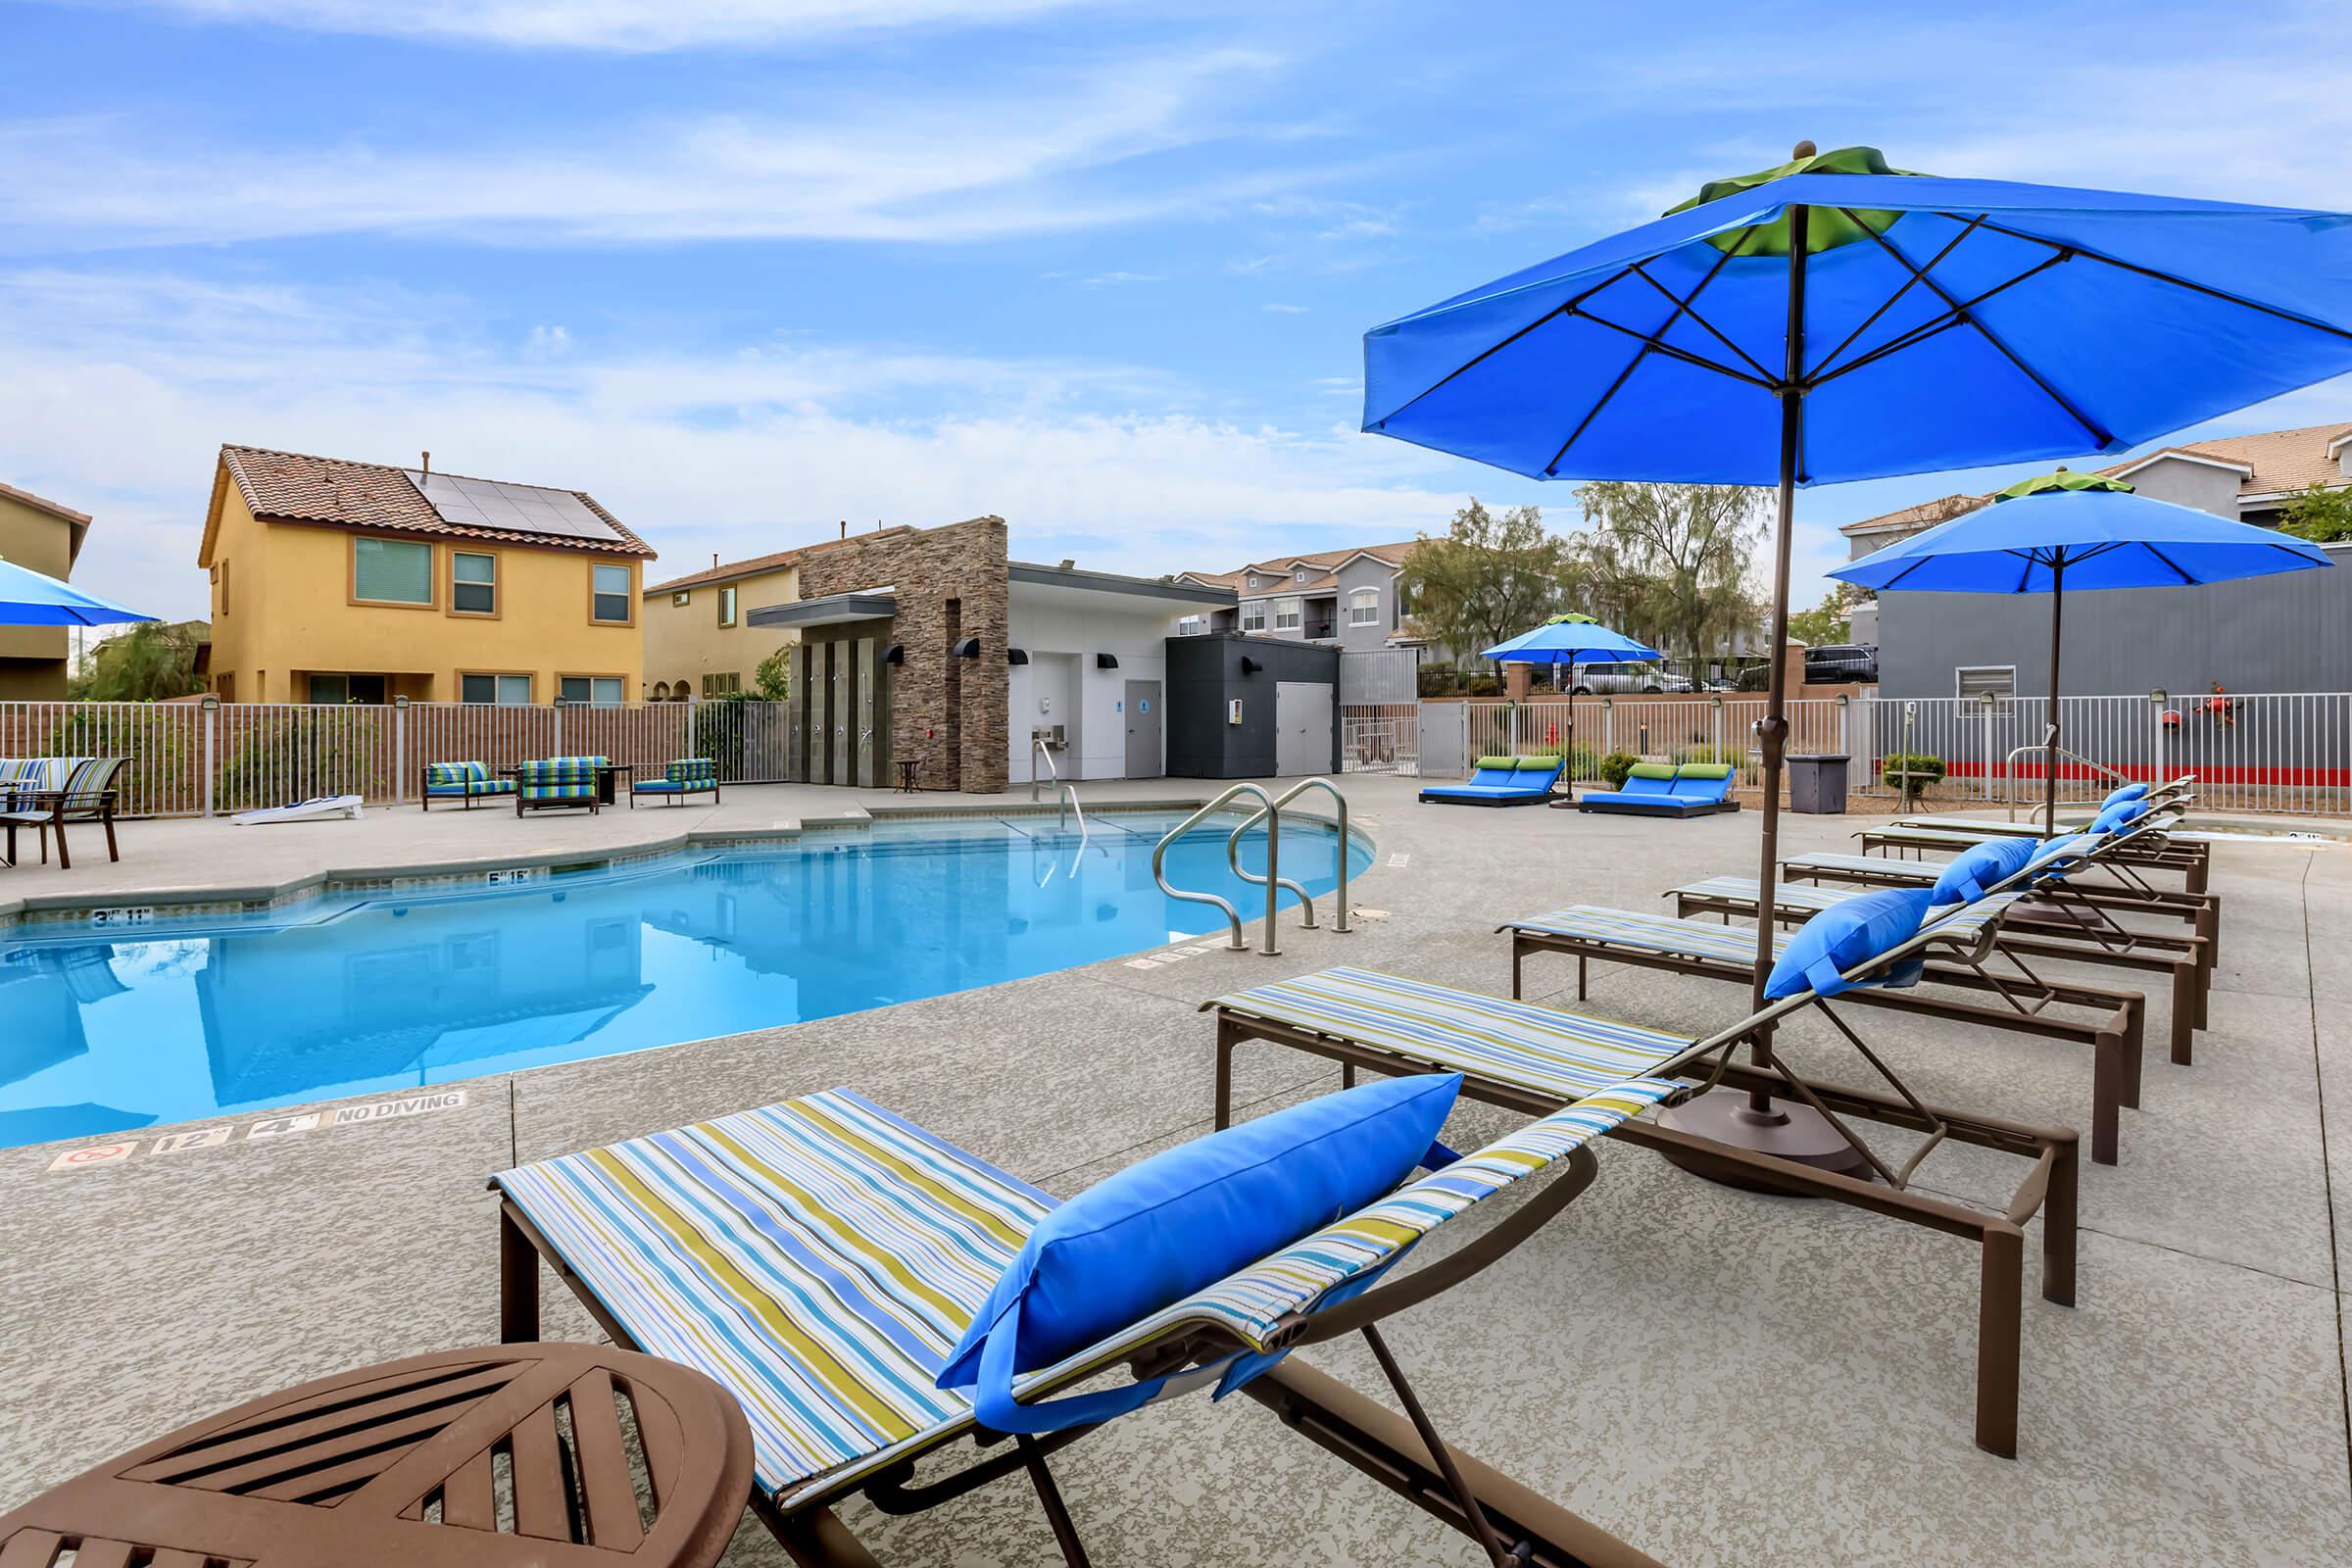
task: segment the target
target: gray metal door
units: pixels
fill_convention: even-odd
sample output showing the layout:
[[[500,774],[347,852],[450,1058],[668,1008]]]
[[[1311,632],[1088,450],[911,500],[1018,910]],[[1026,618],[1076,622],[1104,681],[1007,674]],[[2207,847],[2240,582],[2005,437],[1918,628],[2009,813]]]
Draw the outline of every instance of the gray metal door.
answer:
[[[1160,777],[1164,773],[1164,754],[1162,741],[1161,683],[1157,681],[1128,680],[1124,682],[1125,778]]]
[[[1324,773],[1330,769],[1333,751],[1333,688],[1330,684],[1307,682],[1277,682],[1275,710],[1276,732],[1275,760],[1277,776],[1295,776]]]

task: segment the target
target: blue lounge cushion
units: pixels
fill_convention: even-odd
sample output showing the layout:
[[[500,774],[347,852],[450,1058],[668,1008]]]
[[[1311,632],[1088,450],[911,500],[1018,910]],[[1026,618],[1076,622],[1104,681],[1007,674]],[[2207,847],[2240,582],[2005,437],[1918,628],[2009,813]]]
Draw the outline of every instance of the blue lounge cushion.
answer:
[[[1934,900],[1932,889],[1895,887],[1845,901],[1814,915],[1792,936],[1767,980],[1766,996],[1776,999],[1789,997],[1809,989],[1824,997],[1837,996],[1863,982],[1845,980],[1844,974],[1916,935]],[[1911,958],[1867,981],[1874,986],[1905,987],[1917,983],[1925,961]]]
[[[1983,842],[1967,851],[1946,865],[1933,887],[1933,905],[1968,904],[1985,897],[1989,890],[2021,872],[2041,847],[2039,840],[2023,837]]]
[[[2147,812],[2151,808],[2147,800],[2134,798],[2117,802],[2104,808],[2092,821],[2089,832],[2108,832],[2120,830]]]
[[[1007,1433],[1037,1433],[1107,1418],[1148,1400],[1156,1381],[1023,1406],[1010,1396],[1013,1376],[1048,1366],[1386,1195],[1417,1165],[1449,1157],[1435,1144],[1462,1080],[1455,1074],[1410,1074],[1328,1095],[1178,1146],[1122,1170],[1047,1213],[1003,1274],[938,1374],[940,1389],[973,1388],[976,1414],[986,1426]]]
[[[2125,801],[2143,799],[2151,793],[2151,786],[2144,782],[2135,781],[2121,786],[2109,793],[2101,803],[2103,808]]]

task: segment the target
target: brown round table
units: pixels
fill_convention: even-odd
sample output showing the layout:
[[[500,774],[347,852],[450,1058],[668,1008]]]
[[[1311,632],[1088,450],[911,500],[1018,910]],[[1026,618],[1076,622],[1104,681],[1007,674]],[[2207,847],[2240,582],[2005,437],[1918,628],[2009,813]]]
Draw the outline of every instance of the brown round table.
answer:
[[[644,1564],[646,1568],[711,1568],[728,1544],[752,1488],[753,1440],[739,1406],[714,1383],[694,1369],[609,1347],[550,1343],[510,1345],[408,1358],[314,1381],[216,1414],[117,1457],[0,1517],[0,1568],[48,1568],[71,1548],[76,1568],[328,1568]]]

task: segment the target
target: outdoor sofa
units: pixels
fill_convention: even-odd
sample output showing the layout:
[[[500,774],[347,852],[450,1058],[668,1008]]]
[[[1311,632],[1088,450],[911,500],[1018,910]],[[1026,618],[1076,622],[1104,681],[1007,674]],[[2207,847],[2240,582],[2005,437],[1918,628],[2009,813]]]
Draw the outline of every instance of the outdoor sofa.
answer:
[[[858,1496],[886,1515],[911,1513],[1025,1473],[1066,1562],[1084,1568],[1088,1555],[1048,1461],[1051,1453],[1148,1402],[1207,1388],[1248,1394],[1282,1423],[1477,1541],[1493,1562],[1656,1568],[1651,1558],[1443,1442],[1375,1326],[1391,1313],[1425,1301],[1506,1254],[1580,1193],[1598,1169],[1589,1144],[1674,1092],[1669,1082],[1603,1083],[1477,1152],[1455,1159],[1440,1145],[1385,1162],[1359,1187],[1371,1200],[1328,1223],[1275,1198],[1287,1220],[1258,1225],[1236,1185],[1207,1190],[1250,1235],[1205,1244],[1213,1258],[1192,1258],[1168,1210],[1204,1195],[1200,1185],[1109,1226],[1100,1205],[1124,1171],[1066,1204],[853,1093],[838,1089],[507,1171],[491,1181],[501,1200],[501,1335],[511,1343],[538,1337],[540,1259],[548,1261],[614,1344],[686,1363],[714,1378],[743,1407],[754,1441],[753,1509],[802,1568],[877,1568],[834,1508]],[[1458,1249],[1410,1272],[1390,1268],[1428,1232],[1499,1191],[1550,1170],[1551,1180]],[[1360,1332],[1404,1408],[1402,1417],[1287,1352]],[[1060,1342],[1029,1343],[1042,1307],[1032,1286],[1056,1264],[1032,1235],[1084,1253],[1062,1276],[1062,1310],[1094,1323]],[[1340,1127],[1317,1149],[1323,1171],[1363,1165],[1358,1126]],[[1425,1077],[1398,1088],[1408,1097],[1443,1091],[1442,1121],[1454,1087]],[[1164,1477],[1181,1485],[1188,1471],[1181,1447],[1162,1450]],[[1229,1134],[1155,1155],[1193,1161]],[[1438,1169],[1388,1187],[1416,1158]],[[956,1376],[965,1355],[978,1356],[976,1380]],[[960,1468],[945,1469],[949,1450],[969,1448]]]
[[[1548,801],[1563,771],[1563,760],[1555,755],[1524,757],[1489,756],[1478,759],[1472,777],[1462,783],[1434,785],[1423,788],[1418,797],[1421,803],[1499,807],[1539,804]]]
[[[420,808],[428,809],[434,801],[459,801],[468,810],[476,800],[504,798],[515,794],[517,787],[514,779],[494,776],[482,760],[427,762],[422,768],[420,783]]]
[[[97,822],[103,825],[110,860],[120,860],[115,821],[118,795],[116,779],[126,759],[99,757],[53,757],[0,760],[0,825],[5,827],[7,864],[16,864],[18,830],[31,826],[38,836],[43,863],[47,863],[49,837],[55,835],[60,868],[72,868],[65,828],[69,822]]]
[[[1685,763],[1678,766],[1656,763],[1638,763],[1632,768],[1622,791],[1587,793],[1579,802],[1581,811],[1685,817],[1721,811],[1736,811],[1740,808],[1731,793],[1738,779],[1735,766],[1724,763]]]
[[[601,755],[526,760],[515,768],[515,808],[517,817],[532,809],[585,808],[595,814],[599,811],[609,760]]]
[[[721,796],[714,760],[705,758],[673,759],[665,765],[662,777],[633,783],[630,792],[630,804],[633,809],[637,797],[643,796],[664,799],[681,806],[689,795],[709,793],[715,804]]]

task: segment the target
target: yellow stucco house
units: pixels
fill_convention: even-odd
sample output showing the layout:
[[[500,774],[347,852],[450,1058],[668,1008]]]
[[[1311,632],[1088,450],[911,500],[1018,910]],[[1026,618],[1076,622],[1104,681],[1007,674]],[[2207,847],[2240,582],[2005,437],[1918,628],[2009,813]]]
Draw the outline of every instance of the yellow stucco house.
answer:
[[[307,703],[451,702],[512,704],[614,703],[641,699],[644,679],[639,609],[642,567],[656,553],[583,492],[477,479],[432,471],[428,455],[414,468],[225,445],[220,451],[198,561],[211,577],[211,687],[223,701]]]
[[[798,632],[786,628],[754,628],[747,619],[750,609],[798,599],[798,564],[805,551],[796,549],[723,565],[714,560],[711,568],[646,588],[644,596],[645,662],[649,699],[682,701],[753,690],[760,662],[798,640]]]
[[[69,578],[91,520],[89,515],[8,484],[0,483],[0,559],[60,580]],[[47,627],[0,627],[0,700],[63,700],[67,695],[69,632],[64,626]]]

